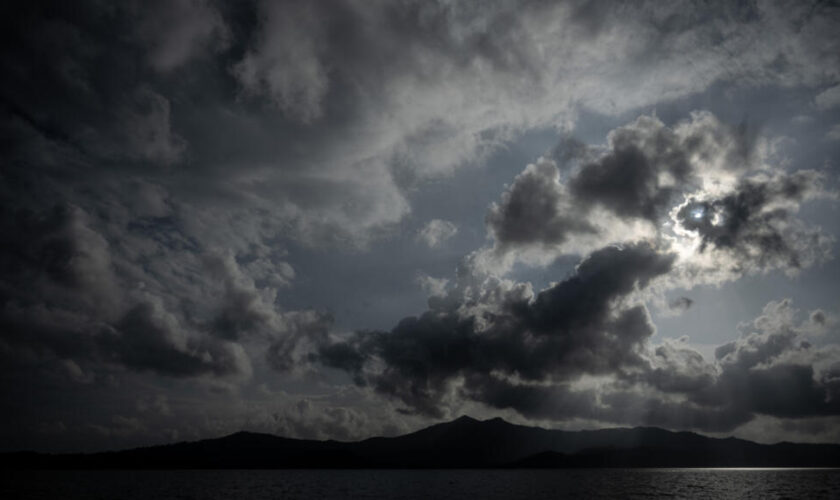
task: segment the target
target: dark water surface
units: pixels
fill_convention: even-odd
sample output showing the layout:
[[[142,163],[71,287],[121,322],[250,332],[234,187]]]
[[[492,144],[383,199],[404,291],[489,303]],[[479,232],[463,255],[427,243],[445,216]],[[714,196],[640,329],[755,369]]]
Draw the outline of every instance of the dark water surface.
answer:
[[[712,499],[745,498],[769,499],[776,498],[840,498],[840,469],[584,469],[580,470],[245,470],[147,471],[3,471],[0,475],[0,498],[7,499],[225,499],[437,499],[578,498],[707,498]]]

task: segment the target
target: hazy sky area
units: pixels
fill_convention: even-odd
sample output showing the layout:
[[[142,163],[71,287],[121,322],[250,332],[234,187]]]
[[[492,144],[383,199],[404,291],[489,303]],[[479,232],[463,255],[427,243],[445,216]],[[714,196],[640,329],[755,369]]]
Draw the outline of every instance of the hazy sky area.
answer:
[[[463,414],[562,429],[647,425],[762,441],[840,441],[840,6],[833,2],[368,1],[5,1],[0,8],[0,226],[0,449],[83,452],[214,437],[244,429],[294,437],[345,440],[399,434]]]

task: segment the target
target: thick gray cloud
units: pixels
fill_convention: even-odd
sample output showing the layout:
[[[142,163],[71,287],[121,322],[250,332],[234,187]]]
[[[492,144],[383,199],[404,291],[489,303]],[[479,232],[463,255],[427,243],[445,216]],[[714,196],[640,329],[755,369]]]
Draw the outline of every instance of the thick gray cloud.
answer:
[[[149,293],[127,291],[116,271],[119,263],[113,261],[110,244],[93,228],[91,218],[80,208],[72,206],[57,206],[43,214],[23,210],[8,215],[3,224],[4,234],[17,235],[3,250],[4,271],[1,290],[4,301],[1,316],[4,326],[4,342],[16,348],[32,350],[63,359],[87,362],[113,363],[140,370],[149,370],[176,376],[210,373],[223,375],[248,372],[251,368],[240,346],[204,336],[193,330],[185,319],[169,312],[160,297]]]
[[[688,400],[683,403],[699,412],[718,412],[726,410],[732,418],[718,422],[719,428],[707,429],[729,431],[758,415],[786,418],[799,418],[838,415],[840,407],[837,379],[837,344],[814,347],[809,332],[820,331],[822,325],[814,320],[814,315],[802,322],[797,322],[795,310],[790,300],[767,303],[762,314],[752,322],[742,326],[743,335],[738,340],[719,346],[716,350],[714,363],[705,361],[699,354],[687,347],[665,344],[657,348],[651,365],[653,369],[645,373],[646,383],[663,392],[682,394]]]
[[[670,128],[654,116],[643,116],[610,132],[605,148],[588,147],[577,141],[567,139],[536,164],[528,166],[503,196],[501,202],[490,209],[486,220],[498,245],[503,248],[519,245],[560,245],[570,237],[607,231],[597,225],[598,214],[591,214],[593,207],[599,207],[620,220],[642,219],[657,224],[666,218],[670,209],[680,201],[679,195],[702,189],[706,180],[718,176],[731,176],[747,170],[754,165],[754,139],[742,128],[733,128],[721,122],[709,113],[696,113],[689,119]]]
[[[475,161],[521,130],[535,126],[569,125],[581,108],[612,114],[698,92],[719,81],[789,86],[836,84],[838,48],[830,35],[836,31],[837,17],[829,7],[777,3],[735,8],[722,1],[716,10],[680,3],[664,9],[655,2],[630,9],[523,1],[519,4],[409,3],[363,5],[352,2],[301,6],[294,2],[192,2],[125,4],[103,8],[98,2],[78,2],[72,8],[53,3],[8,4],[5,11],[2,98],[6,106],[2,123],[10,148],[5,155],[29,164],[86,165],[88,174],[101,168],[180,166],[180,174],[167,179],[213,196],[223,193],[266,204],[299,239],[365,241],[411,212],[404,188]],[[614,201],[632,205],[635,212],[649,214],[657,202],[637,193]]]
[[[606,244],[664,237],[680,255],[680,285],[687,288],[702,283],[718,283],[751,273],[782,269],[791,274],[829,259],[833,238],[817,226],[808,225],[796,215],[803,203],[836,196],[824,188],[825,173],[804,169],[788,173],[777,166],[768,151],[773,145],[745,128],[729,126],[707,112],[694,112],[690,118],[669,127],[653,116],[643,116],[608,133],[606,147],[588,147],[575,140],[564,139],[551,153],[525,168],[487,213],[486,223],[495,247],[489,253],[508,261],[514,258],[546,264],[565,254],[584,254]]]
[[[577,242],[593,233],[605,233],[601,241],[611,242],[596,206],[623,220],[643,219],[655,224],[655,232],[678,257],[669,265],[670,283],[664,285],[686,288],[705,283],[720,283],[748,273],[779,269],[791,274],[830,258],[832,238],[818,227],[810,226],[795,216],[802,205],[811,200],[834,196],[823,189],[824,175],[810,169],[786,173],[768,164],[763,145],[743,129],[725,126],[709,114],[695,114],[692,119],[670,128],[650,116],[610,132],[605,151],[588,149],[568,140],[549,157],[527,167],[489,212],[486,223],[494,239],[494,252],[521,252],[537,246],[554,256],[576,250],[564,242]],[[839,415],[832,364],[836,354],[834,344],[815,351],[804,337],[805,326],[794,324],[792,305],[786,301],[768,304],[763,315],[753,323],[758,331],[718,348],[716,361],[710,362],[683,342],[639,343],[643,363],[612,372],[613,379],[596,390],[582,383],[528,384],[499,377],[465,377],[464,393],[494,408],[511,408],[530,419],[582,419],[673,427],[689,427],[710,432],[729,432],[758,418],[815,418]],[[551,302],[554,319],[575,316],[561,304],[578,305],[571,297]],[[671,309],[687,310],[694,301],[683,296],[670,304]],[[823,312],[812,313],[811,326],[824,324]],[[641,233],[621,236],[628,242],[648,236]],[[555,164],[557,160],[564,162],[566,173]]]
[[[400,400],[411,411],[442,417],[463,398],[497,409],[512,409],[524,417],[551,421],[580,419],[612,423],[687,428],[710,432],[729,432],[759,417],[808,418],[840,415],[837,345],[814,348],[806,338],[821,328],[820,313],[799,324],[790,300],[768,303],[762,315],[745,327],[742,339],[718,347],[715,361],[708,361],[682,339],[653,345],[649,340],[654,331],[643,306],[632,306],[612,311],[572,307],[583,304],[615,304],[614,299],[629,291],[625,285],[606,285],[590,271],[622,255],[618,262],[600,270],[623,275],[637,286],[669,269],[671,257],[649,255],[657,264],[653,268],[640,265],[638,248],[596,253],[578,267],[576,275],[525,301],[520,294],[506,297],[482,318],[460,317],[450,310],[432,310],[417,318],[406,318],[390,332],[357,332],[351,339],[322,347],[320,362],[353,373],[357,384],[373,386],[378,392]],[[596,389],[581,381],[582,376],[608,376]],[[551,317],[541,317],[541,307],[550,307]],[[587,286],[598,287],[599,294],[586,293]],[[587,276],[594,279],[586,286]]]
[[[693,148],[708,141],[702,134],[691,133],[683,138],[653,118],[642,117],[630,126],[623,127],[611,132],[608,142],[609,152],[596,161],[584,164],[569,182],[570,192],[580,204],[600,204],[623,217],[637,217],[655,220],[662,215],[662,210],[668,207],[675,193],[688,183],[693,169],[689,159],[694,153]]]
[[[183,139],[172,130],[170,100],[162,95],[160,90],[143,81],[143,68],[137,59],[139,50],[106,50],[101,33],[117,35],[128,20],[115,14],[121,10],[99,11],[95,5],[82,2],[71,7],[58,4],[9,4],[4,15],[4,31],[8,37],[0,56],[0,63],[8,76],[0,87],[0,98],[3,102],[2,128],[10,141],[4,144],[3,155],[10,166],[17,166],[22,162],[37,169],[53,167],[66,171],[79,167],[112,168],[115,163],[135,163],[169,165],[181,160],[186,146]]]
[[[505,252],[534,247],[563,252],[581,252],[580,241],[590,241],[590,250],[604,244],[646,236],[667,217],[671,208],[681,201],[679,196],[702,188],[706,180],[722,174],[731,176],[748,169],[753,163],[753,143],[744,130],[730,127],[707,113],[696,113],[689,119],[670,128],[655,117],[643,116],[610,132],[605,148],[589,147],[573,139],[565,139],[547,156],[525,169],[503,195],[501,201],[490,208],[486,220],[498,251]],[[630,221],[636,221],[635,227],[630,226]]]
[[[147,59],[153,68],[161,72],[168,72],[176,70],[194,59],[201,59],[226,49],[230,40],[230,32],[221,14],[209,0],[176,0],[147,2],[132,6],[137,12],[136,36],[147,45]]]
[[[465,390],[481,402],[482,384],[499,384],[498,377],[511,377],[530,382],[575,379],[584,374],[612,374],[642,363],[641,346],[654,331],[645,308],[639,305],[621,305],[621,300],[670,270],[674,260],[674,255],[661,254],[645,243],[626,247],[609,247],[594,253],[580,263],[574,275],[534,296],[522,285],[492,281],[483,284],[476,301],[469,300],[470,291],[459,291],[444,304],[417,317],[404,318],[391,332],[357,332],[348,340],[324,346],[320,354],[321,363],[351,372],[359,383],[373,385],[377,391],[398,398],[413,411],[435,415],[442,415],[444,403],[458,379],[463,378],[468,382]],[[381,371],[374,371],[378,363],[385,364]]]
[[[808,169],[786,172],[770,163],[767,143],[740,127],[729,127],[707,113],[695,113],[690,120],[668,128],[654,117],[643,117],[610,133],[604,150],[584,147],[579,142],[566,140],[548,156],[527,167],[489,211],[486,221],[495,244],[491,252],[521,254],[537,247],[548,254],[547,263],[560,254],[582,252],[565,242],[577,243],[595,233],[601,242],[634,241],[652,237],[644,232],[625,234],[610,233],[601,208],[620,221],[645,220],[664,248],[676,253],[658,289],[721,283],[751,273],[779,269],[791,274],[831,258],[832,236],[796,217],[801,206],[813,200],[835,196],[824,188],[825,174]],[[836,344],[813,350],[804,332],[825,324],[824,312],[814,311],[809,325],[795,325],[790,301],[771,302],[753,325],[757,331],[718,348],[713,363],[681,341],[665,340],[656,345],[649,342],[650,333],[641,335],[635,348],[643,362],[616,370],[596,390],[571,378],[560,383],[529,384],[499,376],[464,376],[463,393],[494,408],[513,409],[527,418],[570,420],[581,419],[727,432],[761,418],[791,419],[837,417],[835,374]],[[574,297],[551,300],[552,324],[574,315],[564,304],[580,309]],[[694,301],[682,296],[667,307],[686,311]],[[565,289],[560,286],[542,293],[538,299]],[[583,368],[577,375],[594,373]],[[624,327],[634,332],[634,322]],[[523,332],[533,325],[520,325]]]
[[[131,368],[153,370],[166,375],[185,376],[207,373],[222,375],[244,372],[250,370],[245,352],[236,344],[215,341],[205,337],[191,337],[185,334],[182,327],[174,316],[164,311],[156,304],[143,303],[137,305],[125,314],[115,326],[115,331],[102,334],[98,343],[106,349],[105,356],[115,356],[117,361]]]
[[[597,233],[596,229],[584,219],[581,213],[570,207],[569,201],[562,198],[569,196],[558,181],[558,170],[552,162],[542,161],[528,167],[516,177],[511,187],[504,193],[500,204],[494,204],[487,213],[486,221],[496,241],[502,249],[512,246],[533,244],[558,245],[566,242],[570,235],[585,233]]]
[[[760,268],[773,267],[789,268],[795,270],[824,259],[827,251],[827,237],[817,228],[808,228],[795,218],[794,214],[802,201],[820,194],[822,176],[817,172],[810,170],[801,170],[789,175],[783,174],[768,178],[742,180],[733,190],[718,198],[691,197],[675,214],[679,222],[686,229],[697,232],[702,240],[700,251],[719,249],[730,251],[738,256],[737,263]]]

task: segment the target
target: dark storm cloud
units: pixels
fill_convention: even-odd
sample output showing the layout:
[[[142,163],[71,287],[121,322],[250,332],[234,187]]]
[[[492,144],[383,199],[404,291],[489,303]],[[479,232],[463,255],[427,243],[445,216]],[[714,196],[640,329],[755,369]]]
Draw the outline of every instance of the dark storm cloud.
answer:
[[[756,15],[744,16],[723,1],[715,10],[677,3],[665,10],[655,3],[627,9],[533,2],[494,4],[408,2],[365,5],[348,2],[300,5],[296,2],[131,2],[109,7],[82,0],[71,6],[53,2],[8,3],[4,8],[4,42],[0,60],[6,78],[0,86],[7,158],[39,170],[49,165],[66,174],[84,165],[79,175],[89,181],[95,172],[140,166],[143,176],[163,175],[154,168],[167,165],[177,170],[165,179],[182,194],[229,197],[264,203],[289,226],[288,235],[313,242],[362,239],[401,219],[411,210],[402,190],[413,182],[444,174],[497,146],[513,130],[568,121],[578,105],[603,113],[616,113],[702,90],[715,81],[747,77],[758,83],[819,85],[836,78],[836,48],[827,36],[836,20],[822,8],[783,8],[779,5],[755,6]],[[653,192],[643,174],[633,194],[600,191],[603,200],[649,217],[667,192]],[[598,189],[586,175],[578,188],[587,193]],[[796,34],[797,44],[783,44],[781,33]],[[609,165],[601,174],[614,181]],[[593,71],[604,79],[593,83]],[[796,12],[796,22],[785,21]]]
[[[99,345],[106,349],[105,356],[114,355],[116,361],[130,368],[155,371],[162,374],[176,376],[193,376],[207,373],[215,375],[225,375],[242,373],[250,369],[246,355],[239,345],[200,336],[187,335],[175,317],[154,304],[144,303],[133,307],[115,326],[115,330],[100,335]]]
[[[667,341],[653,348],[651,368],[644,371],[644,375],[649,383],[664,392],[694,393],[707,388],[715,382],[716,372],[705,360],[701,354],[679,342]]]
[[[822,176],[816,171],[799,171],[792,174],[783,174],[767,179],[745,179],[730,193],[718,198],[705,199],[691,198],[677,213],[677,218],[682,226],[699,234],[702,239],[701,253],[708,248],[730,250],[739,256],[739,261],[764,267],[770,262],[778,261],[783,268],[796,269],[803,267],[801,253],[809,253],[824,246],[821,233],[801,227],[793,214],[803,200],[820,192]]]
[[[761,415],[785,419],[800,419],[840,415],[840,384],[836,344],[814,349],[805,337],[809,322],[796,324],[790,300],[768,303],[762,315],[749,325],[748,333],[737,341],[721,346],[716,352],[717,360],[713,363],[680,341],[666,341],[647,352],[640,370],[633,367],[619,373],[615,380],[596,391],[566,383],[529,385],[496,377],[466,377],[462,390],[468,396],[495,408],[512,408],[529,418],[558,419],[582,418],[636,425],[653,425],[674,428],[690,428],[711,432],[729,432]],[[644,387],[655,388],[652,393]]]
[[[156,304],[144,303],[137,305],[113,325],[103,324],[76,312],[53,308],[40,304],[22,306],[6,304],[0,322],[4,330],[4,356],[18,356],[27,359],[34,357],[44,365],[57,361],[71,362],[73,366],[94,367],[106,372],[109,366],[118,369],[124,367],[139,371],[148,371],[176,377],[200,376],[206,374],[220,376],[248,373],[251,366],[241,347],[233,343],[214,340],[185,331],[173,316],[169,315]]]
[[[690,120],[668,127],[655,117],[644,116],[609,133],[606,150],[586,146],[573,139],[565,138],[548,156],[527,167],[503,195],[501,202],[490,207],[486,221],[499,249],[503,250],[532,245],[559,246],[572,237],[591,236],[610,232],[601,226],[591,209],[598,207],[622,221],[640,219],[655,224],[663,220],[682,194],[696,191],[702,183],[696,172],[722,166],[732,172],[744,171],[750,166],[754,140],[744,127],[730,127],[707,113],[695,113]]]
[[[250,374],[251,366],[240,342],[247,336],[279,338],[293,329],[271,303],[273,289],[287,285],[292,269],[264,240],[267,223],[240,221],[254,215],[253,207],[215,205],[196,207],[212,176],[198,175],[187,190],[178,185],[191,175],[188,165],[202,154],[192,151],[185,136],[174,132],[174,101],[193,102],[178,95],[209,95],[188,79],[169,79],[170,73],[195,63],[192,69],[226,75],[225,61],[218,67],[209,59],[229,48],[229,33],[220,13],[208,2],[127,3],[111,6],[82,1],[69,5],[53,2],[7,3],[3,8],[4,45],[0,50],[0,64],[6,77],[0,85],[3,169],[0,199],[4,234],[17,235],[2,247],[0,293],[5,342],[13,346],[6,356],[29,350],[105,372],[122,367],[174,376],[222,376]]]
[[[571,336],[578,334],[577,330],[586,325],[600,325],[609,314],[609,309],[613,301],[638,289],[646,288],[651,279],[669,273],[676,257],[672,254],[659,254],[645,243],[624,247],[607,247],[592,253],[578,265],[575,275],[539,293],[524,314],[528,328],[535,333],[551,334],[560,330]],[[638,316],[640,309],[632,308],[622,312],[619,321],[627,320],[626,327],[645,323]],[[634,335],[634,328],[625,328],[625,334],[637,339],[646,335]]]
[[[284,331],[279,335],[274,335],[266,353],[266,358],[272,368],[278,371],[289,371],[304,362],[311,360],[313,355],[311,351],[326,343],[329,331],[333,324],[333,318],[329,314],[313,311],[297,311],[283,315]]]
[[[3,299],[0,320],[4,326],[3,341],[15,351],[29,351],[64,359],[122,365],[132,368],[179,376],[212,373],[219,375],[239,373],[250,368],[239,346],[189,334],[177,317],[164,310],[161,303],[140,298],[132,300],[135,305],[126,306],[126,298],[115,273],[108,242],[92,227],[89,216],[77,206],[57,206],[43,213],[20,210],[3,213],[2,228],[5,235],[16,235],[2,248],[3,277],[0,295]]]
[[[253,284],[243,277],[235,260],[231,254],[224,255],[212,254],[205,257],[204,261],[209,275],[223,285],[224,292],[223,307],[215,313],[210,326],[210,330],[214,335],[224,338],[234,340],[251,333],[258,333],[269,328],[274,312],[271,308],[267,308],[261,299],[259,291]]]
[[[129,19],[124,16],[124,7],[101,9],[89,2],[77,2],[72,5],[52,2],[29,2],[25,4],[12,2],[4,8],[4,43],[0,53],[0,63],[6,76],[0,86],[3,108],[2,125],[5,135],[13,140],[5,144],[4,155],[7,162],[40,163],[66,169],[70,165],[59,165],[68,157],[89,167],[111,166],[118,162],[125,163],[170,164],[179,160],[185,148],[184,141],[170,130],[170,101],[143,81],[144,69],[138,58],[140,50],[115,39],[118,33],[130,31]],[[115,44],[111,47],[103,46],[107,39]]]
[[[688,345],[687,339],[665,340],[656,346],[649,343],[654,330],[644,306],[617,306],[633,289],[643,289],[649,280],[670,273],[674,257],[641,245],[622,248],[608,247],[582,261],[574,275],[532,297],[524,290],[510,284],[472,296],[433,302],[436,307],[420,316],[403,319],[391,332],[357,332],[348,339],[322,346],[318,359],[323,364],[349,372],[359,384],[403,402],[409,411],[439,417],[460,399],[472,400],[497,409],[511,409],[528,418],[556,420],[582,419],[637,425],[651,425],[727,433],[761,415],[783,419],[834,416],[840,414],[840,388],[835,345],[813,348],[806,333],[825,326],[824,314],[811,314],[805,322],[797,323],[791,301],[770,302],[739,340],[720,346],[712,363]],[[578,383],[582,375],[607,376],[597,390]]]
[[[676,190],[682,189],[692,173],[689,157],[695,144],[707,142],[704,137],[692,135],[683,138],[653,118],[642,117],[633,124],[613,131],[609,137],[609,152],[595,162],[584,164],[574,177],[568,183],[571,194],[582,204],[599,204],[623,217],[638,217],[655,221],[668,206]],[[662,185],[661,178],[666,174],[670,177],[668,185]]]
[[[706,362],[700,354],[689,348],[667,343],[656,349],[651,369],[643,372],[644,382],[663,392],[681,394],[687,399],[683,404],[695,410],[698,414],[724,412],[732,418],[717,421],[714,427],[697,427],[706,430],[729,431],[758,415],[786,418],[816,417],[840,414],[840,386],[837,379],[836,344],[815,349],[807,340],[805,332],[816,324],[812,318],[802,323],[796,323],[794,310],[790,300],[768,303],[762,315],[745,327],[744,335],[738,340],[722,345],[715,350],[715,363]]]
[[[619,301],[635,290],[646,287],[649,281],[668,272],[675,256],[657,253],[650,245],[639,244],[625,247],[609,247],[594,253],[580,263],[574,275],[532,297],[522,287],[497,283],[485,284],[481,293],[487,300],[473,303],[465,299],[450,301],[445,308],[431,310],[418,317],[405,318],[390,332],[357,332],[351,339],[322,347],[320,355],[321,363],[351,372],[359,382],[370,384],[378,391],[399,399],[414,411],[439,416],[452,381],[462,376],[469,381],[468,393],[478,400],[486,392],[491,395],[499,383],[495,378],[498,374],[530,381],[575,379],[583,374],[611,374],[642,363],[640,356],[641,345],[654,331],[644,306],[619,306]],[[375,359],[385,365],[381,372],[369,372],[367,368]],[[472,314],[462,314],[464,308],[477,310]]]
[[[270,275],[273,285],[258,286],[244,269],[259,277],[258,259],[242,264],[229,253],[221,254],[190,246],[182,230],[160,221],[144,224],[135,215],[128,224],[116,211],[109,213],[110,242],[101,234],[101,221],[76,206],[63,205],[40,212],[23,208],[3,211],[0,226],[4,234],[15,235],[0,251],[3,274],[0,289],[3,305],[0,314],[3,328],[4,357],[26,352],[50,360],[68,360],[105,372],[122,367],[174,376],[209,376],[250,375],[251,363],[241,344],[248,338],[261,338],[279,346],[271,352],[284,352],[287,360],[302,339],[313,336],[330,324],[331,319],[313,311],[280,312],[272,303],[279,277]],[[160,214],[159,199],[142,190],[143,196],[135,200],[137,213]],[[156,256],[166,256],[155,262],[148,259]]]
[[[228,48],[230,41],[231,33],[215,3],[207,1],[176,0],[172,1],[154,0],[131,6],[137,10],[137,20],[133,34],[147,45],[147,60],[154,69],[161,72],[170,72],[176,70],[195,59],[201,59],[219,53]]]
[[[667,126],[654,116],[643,116],[608,133],[606,147],[581,146],[576,140],[564,138],[559,146],[520,173],[498,202],[491,205],[485,219],[494,247],[484,252],[507,267],[518,260],[546,265],[564,254],[584,254],[606,244],[661,238],[673,243],[672,249],[683,255],[673,281],[686,289],[701,283],[718,283],[779,268],[790,275],[829,259],[833,237],[818,226],[809,224],[796,215],[800,208],[811,200],[835,198],[835,192],[824,188],[825,174],[812,170],[784,171],[773,166],[772,145],[744,125],[734,126],[723,123],[709,112],[694,112],[689,119]],[[691,303],[683,301],[676,305],[686,309]]]
[[[570,210],[567,214],[560,210],[563,194],[558,181],[558,172],[555,166],[548,162],[540,162],[529,166],[515,178],[513,185],[502,195],[501,203],[493,206],[487,214],[486,221],[496,240],[502,246],[526,245],[538,242],[549,245],[564,243],[573,233],[592,233],[597,231],[576,213]]]

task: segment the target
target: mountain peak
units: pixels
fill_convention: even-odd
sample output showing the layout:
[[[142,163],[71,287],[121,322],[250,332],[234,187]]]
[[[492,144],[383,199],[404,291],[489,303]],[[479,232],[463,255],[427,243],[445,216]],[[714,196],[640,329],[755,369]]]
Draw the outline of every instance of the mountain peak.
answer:
[[[241,437],[258,436],[262,436],[267,435],[269,434],[253,432],[251,431],[241,430],[223,437]]]
[[[461,416],[451,421],[451,423],[469,423],[473,424],[482,423],[490,423],[497,424],[501,423],[508,424],[507,421],[500,417],[496,417],[488,419],[482,420],[477,419],[468,415],[461,415]]]
[[[257,441],[277,439],[284,439],[273,434],[262,433],[242,430],[215,439],[219,440],[239,442],[246,441]]]
[[[474,423],[479,422],[478,420],[465,414],[452,421],[454,423]]]

